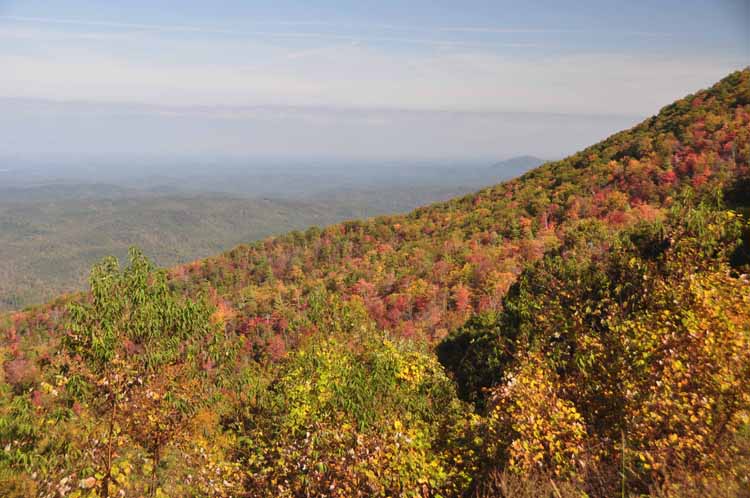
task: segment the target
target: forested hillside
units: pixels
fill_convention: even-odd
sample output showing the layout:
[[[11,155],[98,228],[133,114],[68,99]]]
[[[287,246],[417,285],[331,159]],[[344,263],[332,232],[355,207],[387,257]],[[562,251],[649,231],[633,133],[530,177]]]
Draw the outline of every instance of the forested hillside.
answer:
[[[428,167],[408,178],[395,178],[379,186],[370,185],[368,178],[354,178],[320,193],[321,187],[336,172],[328,172],[319,179],[307,178],[309,184],[316,180],[315,188],[303,198],[295,194],[293,182],[286,193],[278,185],[272,195],[262,195],[256,191],[258,182],[270,189],[271,180],[279,183],[287,174],[281,170],[275,176],[250,171],[236,178],[217,170],[214,181],[232,183],[235,194],[213,193],[208,185],[202,192],[159,182],[151,188],[127,188],[108,184],[82,183],[80,179],[67,179],[66,183],[46,183],[53,180],[32,180],[23,186],[7,187],[0,176],[0,311],[9,311],[44,302],[61,294],[85,289],[90,267],[105,256],[112,255],[125,262],[129,246],[137,246],[160,266],[172,266],[215,254],[240,243],[315,225],[326,225],[350,219],[411,210],[417,206],[462,195],[492,181],[510,178],[530,169],[533,164],[515,161],[507,167],[465,167],[458,165],[453,169]]]
[[[746,69],[666,107],[658,115],[563,160],[546,164],[518,178],[451,201],[422,208],[409,214],[354,221],[275,237],[165,271],[157,269],[135,249],[125,269],[109,258],[91,271],[91,291],[2,317],[3,382],[0,397],[0,496],[554,496],[746,496],[750,471],[750,163],[750,70]]]
[[[93,191],[92,198],[72,197],[81,189],[75,188],[68,199],[66,186],[59,186],[19,189],[17,200],[0,188],[0,310],[8,311],[43,302],[59,294],[84,289],[90,266],[105,256],[112,255],[125,260],[129,246],[137,245],[161,265],[173,265],[215,253],[253,237],[262,237],[315,223],[330,222],[347,218],[335,212],[335,206],[324,206],[311,203],[295,203],[273,200],[247,199],[223,195],[167,195],[138,192],[108,192],[105,186],[88,187]]]
[[[108,254],[125,262],[129,246],[139,246],[158,266],[169,267],[216,254],[238,244],[307,227],[384,214],[407,212],[419,206],[459,196],[488,184],[518,176],[544,161],[526,155],[492,165],[472,162],[437,162],[411,163],[368,162],[324,167],[314,162],[302,165],[214,164],[182,163],[182,169],[157,162],[131,165],[101,165],[99,177],[95,162],[80,161],[79,170],[73,165],[29,165],[9,175],[0,170],[0,312],[17,310],[31,305],[43,303],[63,293],[84,290],[91,266]],[[107,177],[109,169],[129,172],[125,178]],[[150,167],[152,176],[138,176],[140,170]]]

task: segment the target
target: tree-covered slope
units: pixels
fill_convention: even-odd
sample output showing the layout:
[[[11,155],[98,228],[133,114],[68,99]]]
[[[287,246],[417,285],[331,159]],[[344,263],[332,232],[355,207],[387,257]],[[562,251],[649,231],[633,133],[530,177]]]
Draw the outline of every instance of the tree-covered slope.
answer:
[[[325,192],[311,191],[305,197],[291,200],[293,192],[287,192],[286,197],[262,196],[258,193],[237,195],[211,193],[209,184],[201,191],[173,188],[135,189],[102,184],[56,183],[7,188],[0,178],[0,313],[46,302],[59,294],[84,290],[90,267],[106,255],[114,255],[124,261],[129,247],[138,246],[160,266],[173,266],[218,253],[240,243],[315,225],[326,225],[353,218],[372,216],[383,213],[406,212],[418,206],[470,192],[489,182],[512,177],[530,169],[530,165],[524,170],[494,171],[487,167],[455,168],[455,175],[447,176],[444,169],[427,168],[412,177],[392,179],[379,185],[369,185],[366,178],[353,178]],[[236,188],[246,185],[250,187],[269,178],[250,172],[232,181]],[[319,185],[334,177],[335,170],[318,180]],[[216,172],[218,180],[227,172]],[[286,176],[282,170],[275,179]]]
[[[750,69],[664,108],[658,115],[564,160],[548,163],[517,179],[411,213],[310,229],[236,248],[224,254],[166,271],[157,270],[136,250],[125,270],[109,259],[92,271],[92,292],[2,317],[3,382],[0,397],[0,494],[12,496],[577,496],[586,495],[736,496],[746,487],[749,468],[750,350],[750,229],[747,221],[750,148]]]
[[[688,188],[700,195],[719,189],[729,181],[747,175],[750,90],[747,70],[731,75],[711,89],[686,98],[663,109],[657,116],[564,160],[547,164],[521,177],[458,199],[422,208],[404,216],[383,217],[307,230],[236,248],[228,253],[173,270],[175,282],[188,290],[208,283],[244,317],[266,314],[295,316],[299,297],[317,285],[346,296],[359,295],[380,327],[405,336],[438,339],[463,322],[472,311],[500,310],[503,294],[526,265],[557,245],[567,228],[583,219],[601,219],[613,232],[637,221],[658,219],[678,194]]]

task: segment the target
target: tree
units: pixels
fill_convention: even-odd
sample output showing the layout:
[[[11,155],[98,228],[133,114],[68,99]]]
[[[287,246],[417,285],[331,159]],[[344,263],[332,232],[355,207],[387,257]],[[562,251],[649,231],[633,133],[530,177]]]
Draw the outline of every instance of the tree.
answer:
[[[207,347],[215,332],[210,320],[211,310],[205,300],[185,300],[169,289],[165,271],[156,270],[151,262],[137,249],[130,249],[130,266],[121,271],[116,258],[108,258],[92,269],[90,280],[91,293],[88,297],[69,306],[69,331],[63,342],[74,360],[64,366],[71,380],[67,387],[83,402],[89,400],[95,413],[104,421],[104,427],[95,427],[92,441],[101,441],[92,448],[93,463],[100,476],[97,480],[100,496],[107,497],[119,483],[112,471],[118,448],[133,440],[150,454],[153,469],[149,485],[150,494],[155,495],[158,483],[157,475],[163,447],[174,440],[202,397],[198,368],[212,354]]]

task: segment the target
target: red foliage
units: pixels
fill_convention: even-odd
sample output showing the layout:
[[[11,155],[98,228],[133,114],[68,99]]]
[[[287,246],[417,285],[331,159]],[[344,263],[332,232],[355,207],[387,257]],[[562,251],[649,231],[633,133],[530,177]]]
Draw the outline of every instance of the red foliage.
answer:
[[[463,285],[459,284],[453,288],[453,299],[456,311],[460,313],[464,313],[469,310],[471,294],[469,289]]]
[[[660,175],[660,179],[662,183],[667,185],[671,185],[676,182],[677,178],[677,177],[676,173],[672,170],[670,169]]]
[[[39,370],[33,361],[23,358],[17,358],[4,363],[4,367],[5,381],[12,386],[19,388],[24,388],[35,383],[39,380]]]
[[[276,334],[271,336],[267,344],[267,350],[271,359],[277,361],[283,359],[286,355],[287,351],[286,344],[283,338],[280,334]]]

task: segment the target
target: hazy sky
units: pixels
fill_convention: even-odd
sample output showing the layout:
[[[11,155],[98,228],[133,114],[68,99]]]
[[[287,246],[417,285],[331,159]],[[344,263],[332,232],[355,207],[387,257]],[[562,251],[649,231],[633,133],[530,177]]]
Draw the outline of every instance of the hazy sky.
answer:
[[[750,64],[750,1],[580,1],[576,2],[434,1],[173,1],[0,1],[0,156],[104,155],[281,155],[450,157],[500,157],[523,153],[553,156],[572,151],[658,111],[660,107]]]

